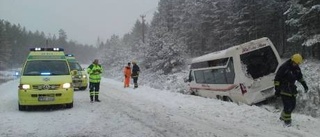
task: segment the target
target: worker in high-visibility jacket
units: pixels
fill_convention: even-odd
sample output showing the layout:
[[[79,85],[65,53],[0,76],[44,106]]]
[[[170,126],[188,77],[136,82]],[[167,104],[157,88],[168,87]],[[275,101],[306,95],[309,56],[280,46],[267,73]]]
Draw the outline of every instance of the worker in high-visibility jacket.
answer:
[[[125,77],[124,82],[124,88],[129,87],[131,75],[131,63],[128,63],[127,67],[126,65],[123,71]]]
[[[100,102],[99,98],[99,94],[100,84],[101,77],[103,70],[102,66],[99,64],[99,60],[97,59],[95,59],[91,65],[87,68],[87,72],[89,75],[89,85],[90,99],[91,103],[93,102],[93,98],[94,98],[96,102]]]

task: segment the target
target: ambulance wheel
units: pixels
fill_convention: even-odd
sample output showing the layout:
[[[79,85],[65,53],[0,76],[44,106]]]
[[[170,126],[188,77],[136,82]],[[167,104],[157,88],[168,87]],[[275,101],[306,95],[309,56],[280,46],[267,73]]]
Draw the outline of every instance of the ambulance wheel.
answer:
[[[26,110],[26,106],[25,106],[18,104],[18,107],[19,111],[25,111]]]
[[[229,102],[233,102],[231,98],[227,96],[223,96],[223,101]]]
[[[79,90],[86,90],[87,86],[83,87],[80,87]]]
[[[66,104],[66,108],[72,108],[73,106],[73,102],[72,102],[68,104]]]

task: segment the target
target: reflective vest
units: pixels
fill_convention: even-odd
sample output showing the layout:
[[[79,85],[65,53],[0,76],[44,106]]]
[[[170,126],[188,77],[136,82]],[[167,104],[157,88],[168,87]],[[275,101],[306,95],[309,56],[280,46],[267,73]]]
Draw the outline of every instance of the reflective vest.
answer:
[[[98,64],[92,64],[88,67],[87,72],[89,75],[89,82],[95,83],[99,83],[101,79],[101,75],[103,71],[102,66]]]

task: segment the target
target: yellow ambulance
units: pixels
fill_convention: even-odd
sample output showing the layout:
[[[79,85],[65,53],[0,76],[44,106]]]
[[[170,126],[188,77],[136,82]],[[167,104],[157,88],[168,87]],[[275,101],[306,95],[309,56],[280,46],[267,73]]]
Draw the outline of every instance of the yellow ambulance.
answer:
[[[73,102],[74,90],[72,86],[72,79],[69,65],[65,56],[63,49],[59,48],[31,48],[28,56],[22,70],[18,92],[18,105],[20,111],[26,110],[30,106],[53,105],[62,104],[66,106],[66,108],[73,108]]]
[[[71,73],[72,71],[73,87],[76,89],[82,90],[86,90],[86,89],[88,86],[88,77],[86,71],[83,69],[74,56],[75,55],[70,54],[66,54],[66,57],[70,67]]]

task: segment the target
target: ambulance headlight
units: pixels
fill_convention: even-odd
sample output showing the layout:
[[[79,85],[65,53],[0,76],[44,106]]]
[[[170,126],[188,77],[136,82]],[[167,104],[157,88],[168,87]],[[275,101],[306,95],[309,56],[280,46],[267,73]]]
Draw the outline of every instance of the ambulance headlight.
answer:
[[[86,75],[82,75],[83,79],[84,78],[88,77]]]
[[[26,84],[22,84],[24,85],[21,85],[21,88],[25,90],[30,89],[30,85]]]
[[[71,84],[69,83],[64,83],[63,85],[63,89],[64,87],[66,89],[71,87]]]

